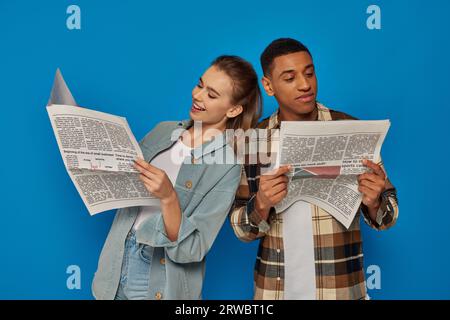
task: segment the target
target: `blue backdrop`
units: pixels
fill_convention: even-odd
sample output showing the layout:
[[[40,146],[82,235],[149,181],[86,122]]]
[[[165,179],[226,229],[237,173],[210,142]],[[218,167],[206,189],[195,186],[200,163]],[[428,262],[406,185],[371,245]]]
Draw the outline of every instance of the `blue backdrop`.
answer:
[[[400,215],[397,225],[385,232],[377,232],[363,226],[365,266],[378,265],[381,272],[381,288],[368,291],[373,299],[450,298],[449,254],[450,234],[450,217],[447,210],[449,171],[444,167],[448,157],[449,115],[450,28],[447,23],[450,1],[438,0],[254,1],[158,1],[26,1],[0,0],[0,83],[2,155],[0,162],[2,208],[0,228],[0,299],[92,299],[90,287],[99,254],[113,217],[113,211],[90,217],[64,168],[45,108],[56,68],[60,68],[79,105],[126,117],[138,140],[159,121],[184,119],[188,116],[192,88],[212,60],[220,54],[238,54],[253,62],[260,76],[259,55],[268,43],[278,37],[294,37],[308,45],[314,56],[319,80],[319,100],[330,107],[346,112],[362,119],[390,119],[392,123],[382,154],[389,176],[398,189],[400,204]],[[227,221],[208,257],[204,295],[206,299],[252,299],[252,272],[257,243],[245,244],[236,240]],[[366,27],[367,6],[377,4],[381,10],[381,30],[371,30]],[[75,3],[81,10],[81,30],[68,30],[66,7]],[[69,290],[66,285],[68,265],[78,265],[81,270],[81,289]],[[276,101],[265,96],[265,117],[276,109]]]

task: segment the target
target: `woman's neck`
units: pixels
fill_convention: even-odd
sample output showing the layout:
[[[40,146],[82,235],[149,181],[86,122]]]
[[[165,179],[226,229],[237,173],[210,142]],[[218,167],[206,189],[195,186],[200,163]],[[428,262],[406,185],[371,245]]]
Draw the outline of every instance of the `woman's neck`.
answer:
[[[194,125],[184,132],[182,136],[184,143],[192,148],[195,148],[208,141],[212,140],[216,136],[222,134],[226,129],[225,125],[209,125],[194,123]]]

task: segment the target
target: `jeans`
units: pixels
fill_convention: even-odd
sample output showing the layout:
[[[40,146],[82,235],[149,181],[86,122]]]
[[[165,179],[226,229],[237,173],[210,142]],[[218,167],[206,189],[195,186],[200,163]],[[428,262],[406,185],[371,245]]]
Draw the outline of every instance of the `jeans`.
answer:
[[[135,230],[131,230],[126,239],[123,261],[122,265],[120,283],[114,300],[146,300],[151,299],[151,296],[149,288],[149,284],[151,261],[154,249],[153,247],[142,244],[136,242]]]

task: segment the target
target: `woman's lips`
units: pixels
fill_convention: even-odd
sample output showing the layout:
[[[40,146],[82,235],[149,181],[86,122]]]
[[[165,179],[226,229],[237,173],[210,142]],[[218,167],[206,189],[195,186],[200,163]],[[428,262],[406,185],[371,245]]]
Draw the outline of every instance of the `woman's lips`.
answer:
[[[312,93],[304,95],[303,95],[296,98],[296,100],[300,101],[304,103],[310,102],[313,101],[314,97],[314,94]]]
[[[201,107],[194,103],[193,102],[191,109],[192,112],[201,112],[206,110],[206,109]]]

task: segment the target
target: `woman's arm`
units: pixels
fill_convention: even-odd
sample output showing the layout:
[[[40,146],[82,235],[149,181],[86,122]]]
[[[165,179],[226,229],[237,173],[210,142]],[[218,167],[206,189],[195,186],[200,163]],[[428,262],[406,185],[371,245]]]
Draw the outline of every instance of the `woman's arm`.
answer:
[[[181,210],[176,191],[175,191],[171,182],[166,173],[162,170],[152,165],[141,159],[137,159],[134,166],[140,173],[140,177],[148,191],[158,198],[160,199],[161,208],[165,229],[168,237],[171,241],[175,241],[178,239],[178,235],[181,223]]]
[[[168,237],[167,231],[164,226],[166,224],[161,215],[153,215],[143,222],[138,231],[138,236],[142,243],[156,247],[164,247],[168,256],[173,262],[180,263],[201,262],[211,247],[225,220],[232,206],[236,190],[239,183],[241,170],[240,165],[233,165],[215,186],[202,199],[198,205],[189,216],[181,214],[181,223],[176,241],[171,241]]]

